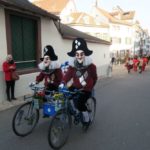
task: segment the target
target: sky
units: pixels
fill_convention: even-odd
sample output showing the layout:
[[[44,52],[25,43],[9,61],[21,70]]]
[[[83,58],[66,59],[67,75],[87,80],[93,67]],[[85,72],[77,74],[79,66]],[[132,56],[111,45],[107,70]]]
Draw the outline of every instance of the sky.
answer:
[[[125,11],[135,10],[136,11],[135,16],[136,18],[140,23],[143,29],[147,29],[146,28],[150,30],[150,16],[148,12],[149,12],[150,6],[148,2],[148,0],[98,0],[98,6],[107,11],[111,11],[113,7],[117,6],[118,5]],[[77,8],[79,11],[90,12],[92,6],[96,0],[74,0],[76,4]],[[34,0],[29,0],[32,1]]]

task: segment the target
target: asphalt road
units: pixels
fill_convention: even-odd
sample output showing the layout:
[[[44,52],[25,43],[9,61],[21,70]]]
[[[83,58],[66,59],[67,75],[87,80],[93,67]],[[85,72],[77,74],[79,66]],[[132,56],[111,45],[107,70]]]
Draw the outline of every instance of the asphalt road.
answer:
[[[89,129],[87,133],[83,133],[80,126],[73,126],[68,140],[62,150],[150,150],[150,89],[150,71],[143,72],[142,74],[134,73],[128,74],[119,67],[115,67],[114,70],[113,77],[111,78],[103,79],[99,81],[96,87],[96,92],[97,106],[96,119],[94,125]],[[11,126],[12,118],[14,113],[18,106],[7,110],[0,112],[0,150],[51,150],[48,144],[47,137],[47,133],[50,119],[45,119],[41,118],[38,124],[33,133],[23,138],[17,137],[13,132]]]

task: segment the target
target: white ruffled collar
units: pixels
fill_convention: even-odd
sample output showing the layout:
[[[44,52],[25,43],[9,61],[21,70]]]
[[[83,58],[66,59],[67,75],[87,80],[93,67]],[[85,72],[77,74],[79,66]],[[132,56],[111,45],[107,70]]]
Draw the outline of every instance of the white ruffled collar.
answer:
[[[51,61],[50,65],[49,66],[50,71],[51,69],[54,70],[52,69],[56,69],[60,68],[60,66],[58,62],[59,61]],[[41,62],[38,66],[40,70],[45,70],[46,68],[44,64],[44,62]]]
[[[85,67],[90,65],[91,63],[92,65],[92,61],[91,57],[87,56],[89,57],[85,57],[85,59],[83,63],[84,68]],[[75,67],[75,63],[74,63],[76,59],[75,57],[71,58],[69,60],[69,65],[73,67]]]

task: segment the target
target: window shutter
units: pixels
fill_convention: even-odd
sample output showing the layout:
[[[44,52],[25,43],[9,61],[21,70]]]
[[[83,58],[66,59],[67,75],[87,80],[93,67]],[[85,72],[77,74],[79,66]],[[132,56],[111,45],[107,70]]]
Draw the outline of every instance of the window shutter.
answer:
[[[12,53],[15,61],[17,65],[17,68],[21,69],[30,68],[36,67],[36,21],[34,20],[23,17],[17,16],[12,15],[11,18],[11,23],[12,41]]]

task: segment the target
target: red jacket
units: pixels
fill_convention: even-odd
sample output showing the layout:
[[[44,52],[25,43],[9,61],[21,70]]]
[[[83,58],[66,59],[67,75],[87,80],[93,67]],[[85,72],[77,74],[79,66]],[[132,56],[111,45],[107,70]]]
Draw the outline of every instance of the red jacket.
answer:
[[[16,64],[15,63],[11,64],[6,61],[3,63],[3,71],[5,75],[5,80],[7,81],[11,81],[12,80],[11,76],[13,71],[16,70]],[[12,67],[14,68],[9,68]]]
[[[137,59],[133,59],[133,64],[134,66],[138,66],[139,60]]]
[[[97,76],[96,67],[94,64],[90,64],[89,66],[84,69],[80,70],[80,71],[76,68],[72,66],[69,66],[68,70],[64,77],[63,76],[63,80],[62,80],[65,84],[72,79],[73,79],[72,87],[79,89],[81,89],[81,88],[86,91],[91,91],[93,88],[97,80]],[[80,79],[79,79],[82,75],[84,78],[85,83],[86,81],[86,85],[84,86],[80,83]],[[79,74],[81,75],[76,75]]]
[[[148,61],[149,60],[145,57],[143,57],[143,60],[144,64],[142,65],[146,65]]]
[[[58,87],[61,82],[62,78],[62,73],[60,68],[56,69],[53,69],[55,70],[50,73],[44,72],[45,71],[40,72],[40,74],[36,77],[36,81],[39,82],[41,82],[44,78],[44,82],[46,83],[44,83],[46,87],[50,84],[51,85],[55,85],[53,86]]]

